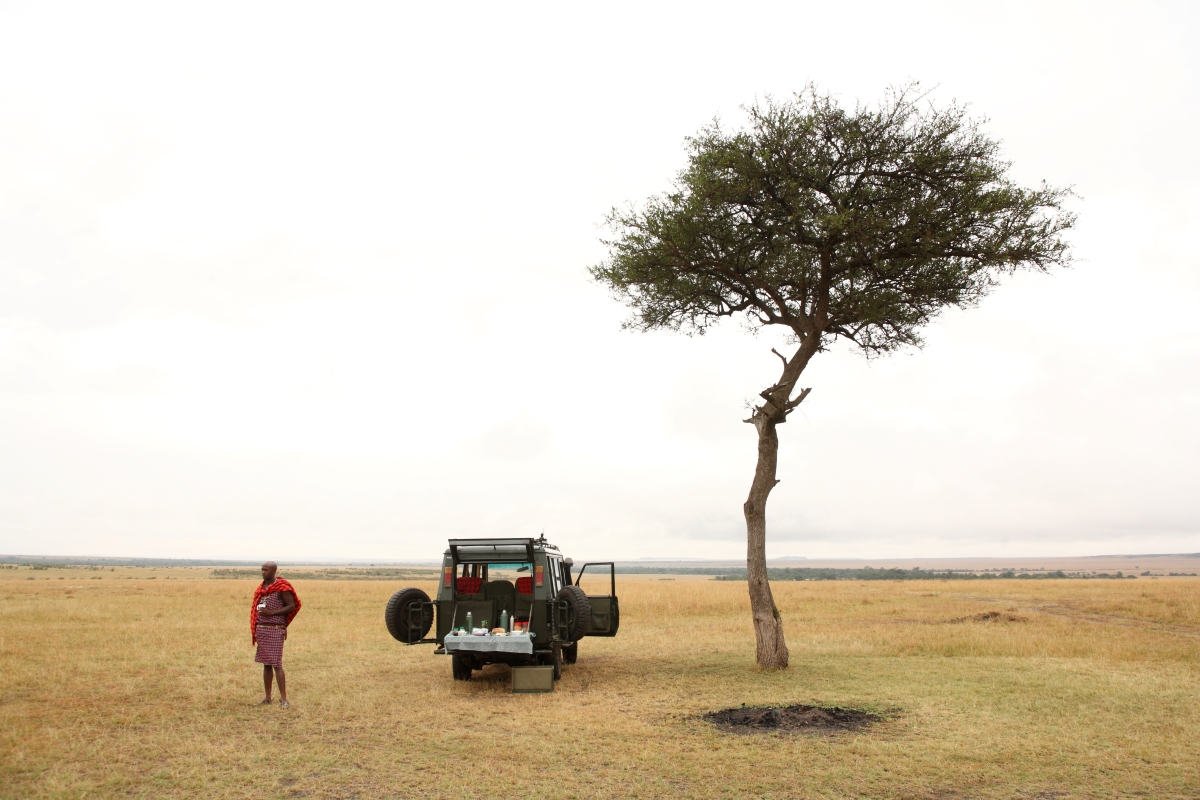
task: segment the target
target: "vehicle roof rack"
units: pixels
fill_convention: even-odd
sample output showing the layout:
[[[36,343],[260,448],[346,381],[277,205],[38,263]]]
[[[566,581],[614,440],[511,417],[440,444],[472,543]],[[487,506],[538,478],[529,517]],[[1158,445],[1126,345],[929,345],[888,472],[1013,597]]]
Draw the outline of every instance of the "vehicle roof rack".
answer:
[[[528,537],[517,538],[449,539],[449,546],[451,554],[455,562],[460,563],[534,562],[534,545],[554,547]]]

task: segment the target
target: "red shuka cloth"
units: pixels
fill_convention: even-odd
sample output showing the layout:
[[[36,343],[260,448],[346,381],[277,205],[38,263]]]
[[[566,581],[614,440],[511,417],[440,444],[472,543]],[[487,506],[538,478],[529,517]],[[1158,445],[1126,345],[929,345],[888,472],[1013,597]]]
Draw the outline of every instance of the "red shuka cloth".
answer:
[[[285,626],[289,625],[301,608],[301,602],[292,585],[285,579],[277,578],[274,582],[265,587],[261,584],[256,588],[251,608],[250,621],[252,636],[252,643],[257,643],[256,634],[258,615],[257,607],[262,597],[268,594],[278,592],[291,592],[295,601],[295,608],[286,616]]]

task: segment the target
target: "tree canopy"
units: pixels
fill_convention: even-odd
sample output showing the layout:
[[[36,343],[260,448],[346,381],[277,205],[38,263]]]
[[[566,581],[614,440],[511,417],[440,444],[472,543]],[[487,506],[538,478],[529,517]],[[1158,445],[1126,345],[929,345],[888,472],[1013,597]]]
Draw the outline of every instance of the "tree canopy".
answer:
[[[607,240],[611,258],[590,270],[597,280],[609,286],[634,312],[626,325],[640,330],[663,328],[702,333],[720,318],[743,314],[752,326],[783,325],[799,340],[847,338],[871,355],[921,343],[920,328],[947,306],[969,306],[986,293],[1001,275],[1022,267],[1040,270],[1069,262],[1068,250],[1060,235],[1075,219],[1060,207],[1070,190],[1047,187],[1023,189],[1006,176],[1010,164],[1000,158],[999,147],[958,104],[938,111],[912,85],[890,93],[877,109],[859,106],[849,112],[811,87],[786,103],[769,100],[748,108],[749,129],[728,133],[716,122],[688,140],[689,160],[671,192],[649,200],[642,209],[614,210],[607,220],[616,237]]]

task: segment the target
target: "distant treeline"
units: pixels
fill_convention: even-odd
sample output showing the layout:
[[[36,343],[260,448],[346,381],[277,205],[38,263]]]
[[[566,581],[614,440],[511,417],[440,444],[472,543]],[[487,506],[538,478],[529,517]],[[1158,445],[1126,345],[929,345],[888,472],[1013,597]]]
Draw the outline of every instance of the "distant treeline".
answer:
[[[102,567],[195,567],[252,565],[257,562],[243,561],[191,559],[145,558],[94,557],[0,556],[0,563],[14,564],[20,566],[40,566],[58,568],[85,567],[89,566]]]
[[[290,580],[396,580],[403,579],[426,580],[436,579],[438,571],[432,568],[331,568],[311,570],[297,570],[280,567],[279,575]],[[214,569],[211,574],[213,578],[254,579],[261,579],[261,569]]]
[[[707,575],[718,576],[730,574],[730,567],[665,567],[643,566],[629,566],[617,564],[615,568],[616,574],[670,574],[693,575]]]
[[[969,571],[907,569],[892,568],[878,569],[867,567],[846,569],[824,568],[768,568],[768,579],[780,581],[889,580],[964,580],[1089,578],[1114,579],[1137,578],[1136,574],[1125,575],[1119,570],[1116,574],[1061,571],[1031,572],[1010,570],[978,573]],[[745,570],[736,572],[727,572],[716,576],[714,580],[735,581],[746,581]]]
[[[90,565],[43,564],[25,563],[15,563],[13,564],[0,564],[0,569],[17,569],[23,567],[27,567],[34,571],[44,571],[52,568],[57,569],[72,569],[92,571],[103,571],[107,569],[111,571],[114,568]]]
[[[240,560],[148,558],[55,556],[0,555],[0,564],[12,564],[20,566],[43,565],[54,568],[68,568],[73,566],[182,568],[187,567],[254,567],[256,572],[263,562]],[[304,562],[278,561],[281,567],[299,563],[307,568],[352,566],[375,567],[375,563],[356,561],[310,561]],[[437,569],[438,561],[392,561],[381,559],[380,567],[384,565],[414,569]]]

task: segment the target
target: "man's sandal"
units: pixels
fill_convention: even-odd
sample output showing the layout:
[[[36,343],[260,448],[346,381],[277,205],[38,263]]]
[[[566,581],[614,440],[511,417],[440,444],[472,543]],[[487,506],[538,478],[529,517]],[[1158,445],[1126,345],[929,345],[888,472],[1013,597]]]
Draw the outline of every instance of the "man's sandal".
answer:
[[[280,702],[280,706],[282,709],[286,709],[290,708],[290,704],[285,700],[281,700]]]
[[[272,700],[268,699],[264,699],[264,700],[255,705],[260,706],[268,706],[272,705]]]

